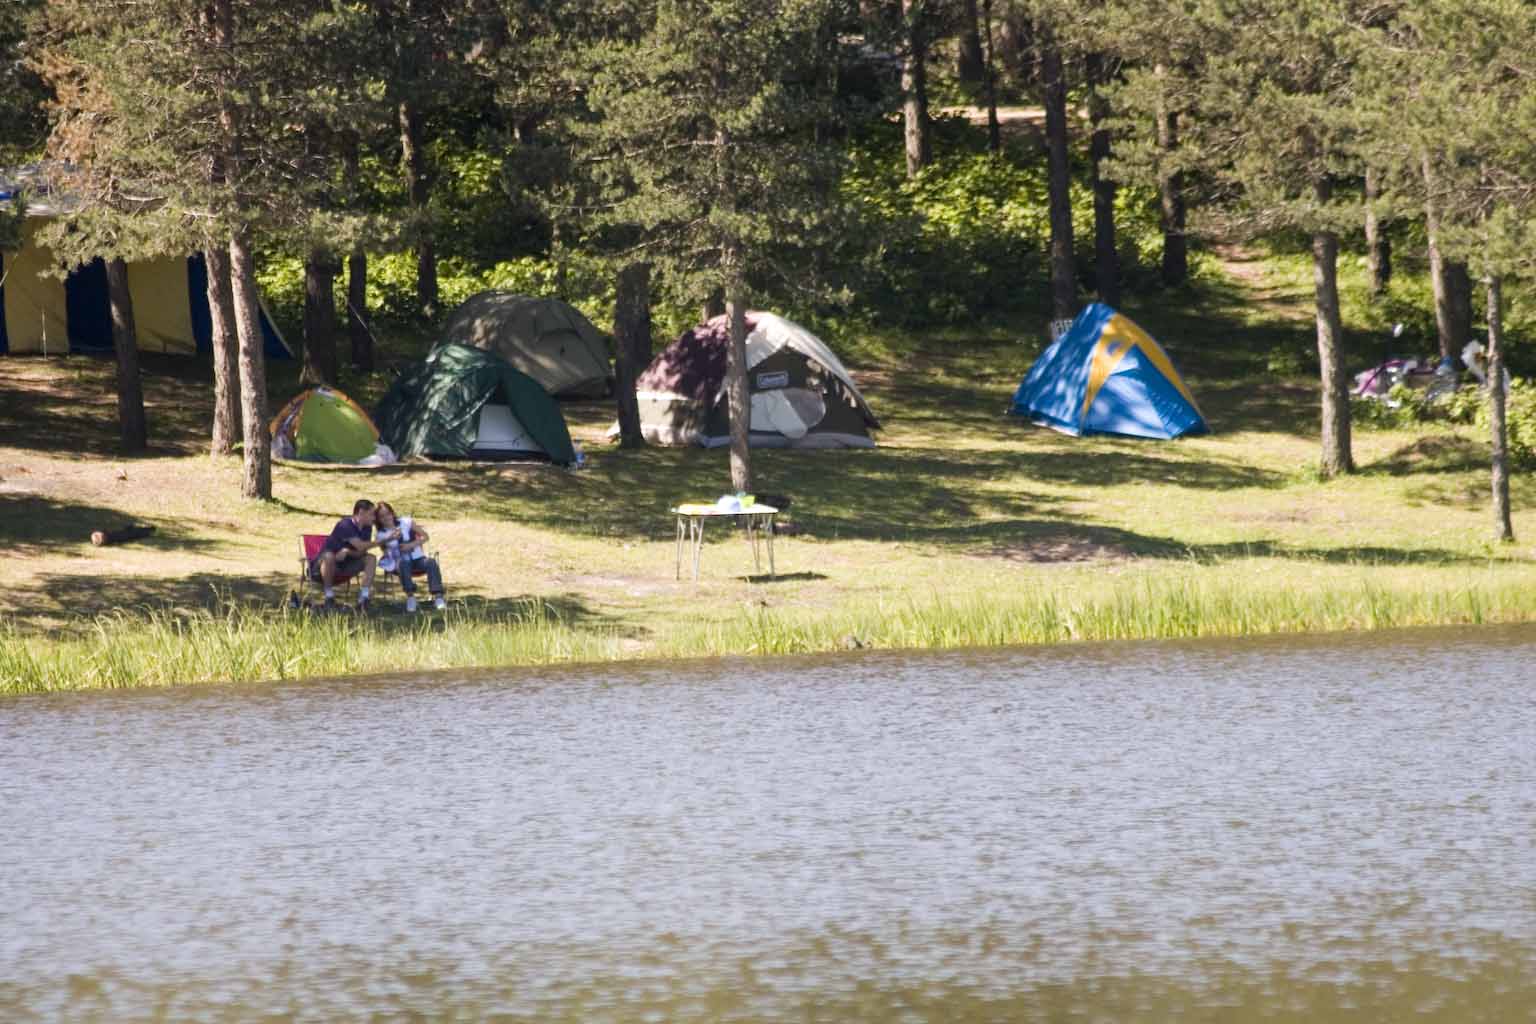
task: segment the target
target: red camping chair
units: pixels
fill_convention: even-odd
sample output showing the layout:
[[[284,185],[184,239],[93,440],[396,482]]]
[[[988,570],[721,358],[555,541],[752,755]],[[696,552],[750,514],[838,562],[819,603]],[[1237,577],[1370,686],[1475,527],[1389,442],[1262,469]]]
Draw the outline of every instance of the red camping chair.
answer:
[[[310,585],[322,588],[324,583],[311,579],[309,568],[314,559],[318,557],[328,536],[324,534],[300,534],[301,555],[299,568],[300,578],[299,593],[304,594]],[[344,570],[339,567],[333,579],[336,586],[350,588],[355,577],[361,575],[362,567],[359,562]],[[376,590],[392,578],[398,582],[399,570],[388,571],[378,569],[374,581]],[[426,575],[426,567],[415,565],[414,560],[410,565],[413,577]],[[431,557],[438,558],[438,554],[434,551]]]
[[[320,555],[328,535],[324,534],[300,534],[301,553],[299,570],[300,576],[299,592],[303,595],[311,584],[318,587],[323,587],[323,583],[310,579],[310,564]],[[338,567],[334,577],[334,585],[350,587],[353,579],[363,571],[360,563],[344,569]]]

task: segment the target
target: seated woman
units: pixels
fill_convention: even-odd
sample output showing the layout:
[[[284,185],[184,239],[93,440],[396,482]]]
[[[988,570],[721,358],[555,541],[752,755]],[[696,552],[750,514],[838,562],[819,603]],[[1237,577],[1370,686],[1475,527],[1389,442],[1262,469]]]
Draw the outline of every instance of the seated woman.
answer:
[[[427,556],[423,547],[429,539],[429,534],[409,517],[397,517],[392,507],[386,502],[381,501],[374,507],[378,532],[376,540],[384,546],[383,556],[379,560],[378,567],[381,571],[398,573],[402,589],[407,595],[405,611],[414,613],[417,609],[413,574],[425,573],[435,610],[446,609],[443,583],[440,568],[436,560]]]

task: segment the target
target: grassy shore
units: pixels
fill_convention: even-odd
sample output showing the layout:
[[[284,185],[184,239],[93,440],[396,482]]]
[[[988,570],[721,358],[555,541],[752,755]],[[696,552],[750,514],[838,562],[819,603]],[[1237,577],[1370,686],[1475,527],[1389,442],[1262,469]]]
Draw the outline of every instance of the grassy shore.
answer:
[[[238,499],[239,463],[203,454],[209,411],[206,367],[151,360],[146,376],[155,451],[138,459],[116,457],[111,365],[85,358],[4,360],[0,398],[0,580],[11,600],[0,622],[0,690],[9,692],[630,658],[1222,635],[1536,620],[1531,548],[1492,545],[1484,439],[1461,427],[1356,432],[1357,475],[1319,482],[1315,382],[1306,374],[1313,344],[1305,287],[1280,264],[1233,263],[1192,290],[1127,308],[1165,343],[1201,401],[1214,433],[1171,443],[1059,436],[1003,416],[1011,391],[1044,342],[1035,323],[918,334],[870,331],[844,341],[844,352],[886,428],[872,452],[756,452],[756,493],[792,497],[774,580],[755,574],[746,542],[721,530],[705,546],[700,581],[675,581],[671,503],[712,498],[727,488],[726,454],[699,450],[618,451],[601,440],[612,411],[599,403],[566,407],[588,468],[423,464],[368,471],[278,466],[272,504]],[[443,561],[453,601],[447,617],[409,618],[386,606],[368,621],[285,613],[281,605],[297,574],[296,534],[324,530],[359,496],[386,498],[427,525]],[[122,547],[92,548],[88,532],[132,521],[156,525],[151,539]],[[1536,530],[1530,478],[1514,477],[1515,532],[1524,540]],[[386,374],[342,381],[364,402],[380,393]],[[1360,365],[1380,351],[1378,336],[1352,338]],[[290,370],[274,373],[273,405],[295,390]]]

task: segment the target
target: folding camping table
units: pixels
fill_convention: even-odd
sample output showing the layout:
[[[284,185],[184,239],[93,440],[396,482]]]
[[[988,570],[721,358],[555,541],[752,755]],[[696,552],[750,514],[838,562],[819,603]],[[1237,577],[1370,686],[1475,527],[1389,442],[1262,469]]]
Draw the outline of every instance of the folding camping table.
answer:
[[[776,572],[774,560],[774,522],[778,511],[776,507],[755,503],[736,511],[723,510],[714,504],[680,504],[670,510],[676,521],[676,551],[675,578],[680,580],[685,538],[692,549],[693,580],[698,581],[700,560],[705,524],[710,519],[730,518],[742,522],[752,548],[755,572],[760,573],[759,535],[765,536],[769,566],[769,576],[773,577]]]

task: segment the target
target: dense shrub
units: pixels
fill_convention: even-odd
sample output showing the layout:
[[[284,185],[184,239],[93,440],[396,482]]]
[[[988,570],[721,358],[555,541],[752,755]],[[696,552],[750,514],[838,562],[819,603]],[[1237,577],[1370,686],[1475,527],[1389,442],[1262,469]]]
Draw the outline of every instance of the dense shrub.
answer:
[[[1437,400],[1430,400],[1425,390],[1396,385],[1385,397],[1386,401],[1356,397],[1351,400],[1352,421],[1364,426],[1397,429],[1428,423],[1472,424],[1481,436],[1488,437],[1491,431],[1490,407],[1486,390],[1469,381],[1454,392]],[[1511,462],[1520,466],[1536,466],[1536,386],[1526,379],[1514,378],[1511,383],[1506,402],[1507,441]]]

